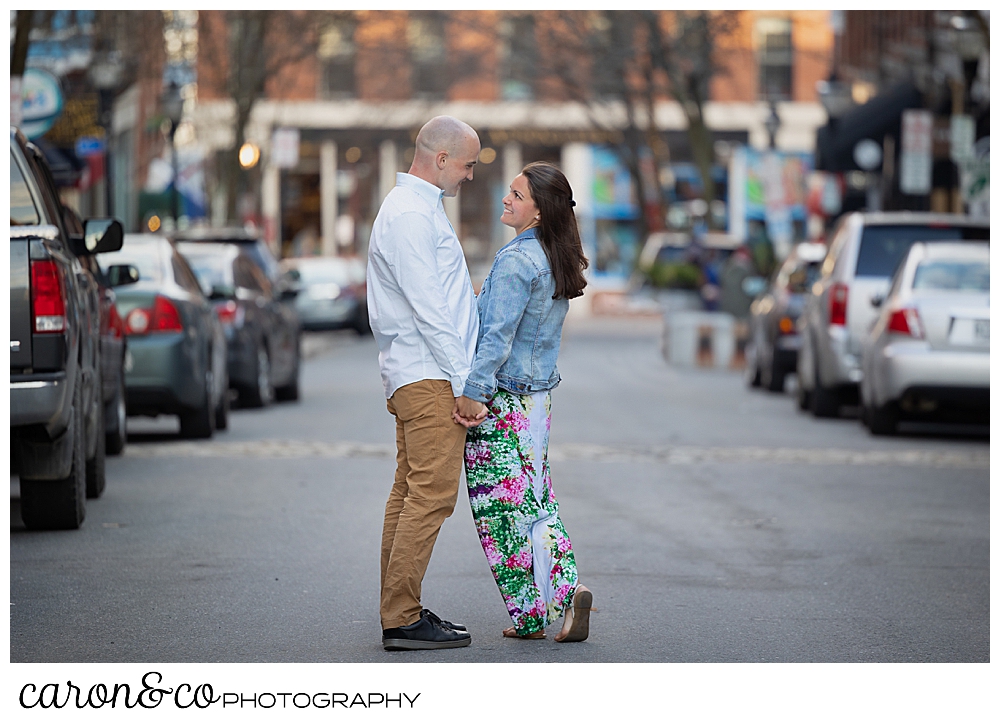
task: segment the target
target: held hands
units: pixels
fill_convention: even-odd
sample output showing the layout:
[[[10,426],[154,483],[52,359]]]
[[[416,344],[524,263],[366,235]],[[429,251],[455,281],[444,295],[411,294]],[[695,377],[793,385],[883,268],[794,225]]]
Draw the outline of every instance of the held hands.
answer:
[[[486,407],[483,403],[469,398],[463,395],[457,398],[453,412],[453,418],[456,423],[468,428],[477,426],[485,420],[488,411]]]

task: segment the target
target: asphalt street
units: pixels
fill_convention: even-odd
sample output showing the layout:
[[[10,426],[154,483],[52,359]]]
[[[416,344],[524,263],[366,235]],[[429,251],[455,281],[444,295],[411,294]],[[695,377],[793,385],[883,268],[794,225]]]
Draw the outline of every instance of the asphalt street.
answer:
[[[738,371],[681,370],[664,363],[657,321],[600,319],[568,323],[559,364],[564,381],[553,395],[551,450],[553,482],[584,582],[595,594],[590,640],[567,646],[544,641],[506,640],[499,633],[509,622],[477,538],[465,489],[440,534],[424,584],[424,605],[443,617],[467,624],[474,643],[457,650],[388,653],[381,648],[378,615],[378,562],[382,512],[394,469],[394,425],[385,408],[373,339],[338,332],[310,337],[300,402],[232,412],[230,429],[205,442],[179,441],[175,419],[130,419],[127,453],[108,460],[107,492],[88,504],[86,521],[78,532],[28,532],[20,521],[17,478],[11,479],[10,542],[10,662],[310,663],[315,662],[989,662],[989,430],[913,427],[897,438],[872,438],[856,419],[816,420],[797,410],[792,396],[747,389]]]

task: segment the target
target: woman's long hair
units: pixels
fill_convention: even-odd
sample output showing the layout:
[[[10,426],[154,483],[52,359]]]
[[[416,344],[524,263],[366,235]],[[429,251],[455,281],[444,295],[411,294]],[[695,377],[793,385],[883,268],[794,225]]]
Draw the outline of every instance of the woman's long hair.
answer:
[[[582,271],[590,265],[584,253],[578,226],[573,208],[575,204],[572,195],[572,190],[564,174],[553,164],[545,162],[533,162],[524,167],[522,174],[527,179],[533,201],[539,210],[540,220],[538,227],[539,240],[551,266],[555,285],[554,299],[571,299],[581,296],[587,283]]]

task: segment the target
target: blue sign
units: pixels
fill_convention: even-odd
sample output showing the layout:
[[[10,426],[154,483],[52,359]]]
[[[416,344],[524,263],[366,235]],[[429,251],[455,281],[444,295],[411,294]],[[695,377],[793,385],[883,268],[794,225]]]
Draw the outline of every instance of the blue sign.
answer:
[[[24,74],[22,84],[22,117],[21,130],[30,139],[38,138],[50,130],[63,110],[64,100],[59,81],[56,77],[46,71],[35,68],[27,68]]]
[[[90,156],[102,154],[105,149],[105,143],[104,139],[90,136],[85,136],[77,139],[75,146],[75,152],[78,158],[85,158]]]

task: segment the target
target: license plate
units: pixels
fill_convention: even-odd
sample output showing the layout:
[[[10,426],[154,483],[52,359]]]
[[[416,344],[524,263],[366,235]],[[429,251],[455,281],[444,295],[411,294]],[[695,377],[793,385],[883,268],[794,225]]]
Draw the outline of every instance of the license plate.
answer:
[[[949,336],[949,344],[957,346],[989,346],[989,331],[990,323],[989,319],[954,318],[952,323],[952,327]]]
[[[979,342],[989,343],[990,333],[990,324],[989,320],[974,320],[974,338]]]

